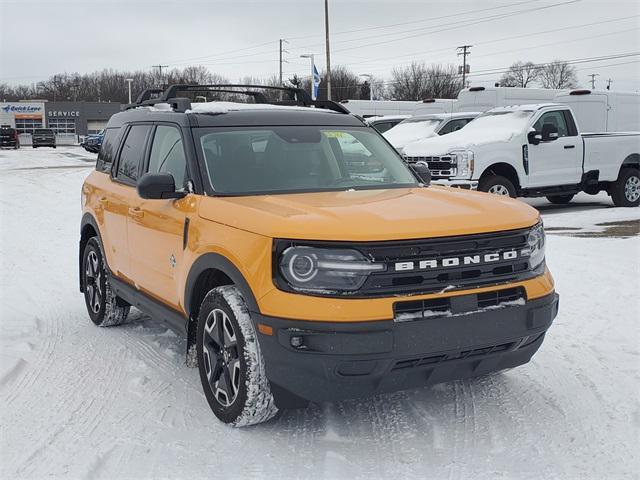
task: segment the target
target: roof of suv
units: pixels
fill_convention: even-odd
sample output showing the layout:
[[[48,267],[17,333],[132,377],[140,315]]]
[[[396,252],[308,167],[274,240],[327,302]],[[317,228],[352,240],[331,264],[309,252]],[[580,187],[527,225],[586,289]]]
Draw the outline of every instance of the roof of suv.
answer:
[[[193,104],[192,109],[184,113],[174,112],[170,108],[144,107],[129,110],[113,115],[109,122],[108,128],[119,127],[128,122],[159,121],[176,123],[185,126],[197,127],[218,126],[289,126],[293,125],[324,126],[363,127],[363,122],[358,118],[350,114],[342,114],[320,108],[292,106],[282,106],[267,104],[253,104],[226,102],[209,102],[198,104]]]

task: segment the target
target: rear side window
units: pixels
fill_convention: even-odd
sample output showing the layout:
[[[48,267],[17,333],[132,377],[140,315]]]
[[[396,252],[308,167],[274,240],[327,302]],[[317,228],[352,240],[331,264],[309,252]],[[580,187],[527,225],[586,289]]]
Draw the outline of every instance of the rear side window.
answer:
[[[157,127],[153,140],[150,156],[148,172],[153,173],[163,172],[172,174],[174,178],[177,190],[183,188],[186,176],[186,160],[180,131],[174,127],[161,125]]]
[[[98,160],[96,164],[96,170],[103,172],[109,173],[111,169],[116,153],[118,147],[120,134],[120,128],[110,128],[105,130],[103,142],[98,155]]]
[[[144,155],[144,150],[146,139],[150,129],[150,125],[135,125],[130,128],[128,132],[120,153],[116,178],[126,183],[135,183],[137,182],[140,165]]]
[[[457,119],[449,122],[440,130],[439,135],[443,135],[459,130],[467,124],[471,119]]]

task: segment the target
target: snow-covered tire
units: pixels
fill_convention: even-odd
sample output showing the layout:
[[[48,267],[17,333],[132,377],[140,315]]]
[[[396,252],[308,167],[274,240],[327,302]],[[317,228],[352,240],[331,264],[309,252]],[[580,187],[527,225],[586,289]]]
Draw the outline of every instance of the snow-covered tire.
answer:
[[[111,287],[100,244],[95,236],[88,241],[83,253],[82,282],[86,306],[90,317],[94,324],[101,327],[120,325],[126,320],[130,310],[130,306],[116,296]]]
[[[238,289],[233,286],[223,286],[210,290],[201,304],[198,316],[196,347],[199,371],[204,392],[208,402],[215,415],[223,422],[239,428],[264,422],[275,416],[278,411],[267,379],[264,360],[254,326],[244,299]]]
[[[478,190],[481,191],[494,194],[501,196],[508,196],[512,198],[516,198],[516,189],[513,183],[505,177],[498,175],[489,175],[480,179]]]
[[[575,195],[574,194],[570,194],[568,195],[564,195],[548,196],[546,197],[547,199],[550,203],[555,204],[561,205],[570,203],[572,199],[573,199]]]
[[[611,194],[614,205],[618,207],[636,207],[640,205],[640,170],[636,168],[623,168],[620,173],[618,178],[611,188]]]

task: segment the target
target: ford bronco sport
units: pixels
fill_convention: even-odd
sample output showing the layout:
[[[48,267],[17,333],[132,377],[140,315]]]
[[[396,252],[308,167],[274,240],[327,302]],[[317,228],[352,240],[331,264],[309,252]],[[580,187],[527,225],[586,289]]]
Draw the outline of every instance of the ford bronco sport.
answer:
[[[198,366],[206,399],[220,421],[243,427],[270,419],[280,409],[418,387],[498,371],[527,363],[539,348],[558,310],[558,300],[551,275],[545,265],[545,237],[538,211],[516,200],[431,185],[423,164],[410,168],[379,133],[336,103],[313,101],[302,89],[276,89],[291,100],[272,101],[254,90],[242,92],[253,97],[254,103],[209,102],[192,104],[185,95],[199,90],[228,91],[239,86],[178,86],[172,86],[153,100],[149,91],[109,121],[96,167],[83,184],[80,244],[80,285],[91,320],[100,327],[123,323],[132,305],[186,335],[188,366]]]

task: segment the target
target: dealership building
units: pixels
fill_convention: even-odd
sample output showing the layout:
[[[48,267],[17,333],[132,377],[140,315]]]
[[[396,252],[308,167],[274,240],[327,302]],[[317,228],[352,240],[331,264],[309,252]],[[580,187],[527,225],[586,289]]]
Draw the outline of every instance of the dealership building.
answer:
[[[78,102],[66,101],[62,102],[40,101],[20,101],[18,102],[0,102],[0,125],[10,125],[18,130],[22,144],[30,144],[33,131],[39,128],[49,128],[55,131],[58,144],[71,144],[76,143],[87,134],[96,133],[105,128],[110,117],[120,111],[121,104],[108,102]]]

